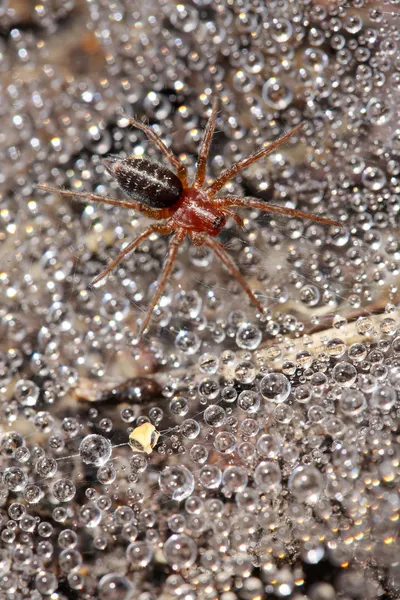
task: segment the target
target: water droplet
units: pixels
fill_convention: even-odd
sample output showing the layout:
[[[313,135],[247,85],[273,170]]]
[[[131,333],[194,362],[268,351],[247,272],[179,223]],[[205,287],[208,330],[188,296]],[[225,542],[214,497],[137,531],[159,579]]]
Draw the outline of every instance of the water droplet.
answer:
[[[291,492],[299,501],[314,504],[318,499],[323,491],[324,481],[320,472],[315,466],[308,466],[306,467],[300,466],[295,468],[289,479],[289,488]]]
[[[184,534],[175,534],[168,538],[164,545],[164,555],[167,563],[171,565],[174,570],[179,570],[183,568],[188,568],[193,565],[196,559],[198,551],[197,545],[192,538]]]
[[[84,463],[98,466],[102,466],[110,459],[112,452],[112,446],[110,441],[102,436],[94,434],[85,437],[82,441],[79,448],[79,453]]]
[[[174,500],[180,501],[190,496],[193,492],[195,483],[193,475],[187,468],[182,465],[176,465],[172,466],[166,466],[161,472],[159,476],[159,486],[162,492]]]
[[[284,402],[288,397],[290,393],[291,387],[289,381],[285,375],[278,373],[272,373],[267,375],[261,380],[260,387],[260,392],[264,399],[272,402],[279,403]]]

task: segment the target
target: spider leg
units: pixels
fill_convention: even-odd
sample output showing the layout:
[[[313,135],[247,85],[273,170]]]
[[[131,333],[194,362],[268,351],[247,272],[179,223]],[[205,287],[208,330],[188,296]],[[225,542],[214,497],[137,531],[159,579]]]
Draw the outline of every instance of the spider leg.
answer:
[[[181,180],[183,185],[186,186],[188,177],[187,169],[183,162],[169,149],[158,134],[148,125],[124,113],[122,113],[124,117],[128,119],[131,125],[143,131],[146,135],[166,157],[169,162],[176,170],[178,175]]]
[[[87,202],[97,202],[118,207],[133,209],[155,220],[165,218],[165,211],[161,209],[152,209],[139,202],[132,200],[127,201],[119,200],[93,193],[79,192],[72,190],[66,190],[52,187],[45,184],[37,184],[35,187],[43,191],[51,193],[55,193],[66,197],[79,198]]]
[[[166,258],[160,275],[158,279],[155,293],[149,306],[145,317],[139,331],[139,339],[148,327],[153,311],[161,296],[173,267],[177,254],[178,250],[184,239],[186,234],[185,230],[182,228],[178,228],[171,239],[168,250],[168,253]]]
[[[193,231],[189,231],[188,234],[193,244],[198,247],[202,246],[204,243],[204,234],[200,232]]]
[[[170,233],[171,229],[166,223],[158,223],[150,226],[123,249],[117,257],[117,258],[110,263],[105,270],[100,273],[91,283],[91,286],[95,285],[101,280],[109,274],[112,270],[116,268],[121,261],[132,251],[145,239],[155,232],[160,233],[164,235]]]
[[[217,97],[215,97],[212,106],[212,111],[206,126],[205,132],[199,149],[196,173],[193,185],[196,189],[201,189],[205,181],[207,165],[207,159],[213,135],[215,127],[217,113],[218,101]]]
[[[234,219],[238,226],[243,229],[244,227],[244,220],[236,213],[235,212],[228,209],[224,208],[222,212],[226,215]]]
[[[338,221],[289,208],[273,205],[258,199],[250,197],[226,196],[227,197],[215,198],[213,200],[213,206],[218,209],[231,206],[251,208],[269,212],[276,213],[296,218],[305,219],[326,225],[336,226],[340,227],[342,226]]]
[[[264,310],[261,304],[257,299],[241,274],[234,262],[226,252],[222,244],[210,236],[206,235],[203,238],[203,243],[212,249],[221,262],[225,265],[231,274],[235,277],[247,294],[252,302],[262,314]]]
[[[238,173],[245,168],[262,158],[272,153],[282,144],[286,141],[303,127],[304,123],[301,123],[295,127],[280,138],[266,146],[254,152],[247,157],[234,163],[231,167],[225,170],[211,185],[206,188],[207,193],[212,196],[219,190]]]

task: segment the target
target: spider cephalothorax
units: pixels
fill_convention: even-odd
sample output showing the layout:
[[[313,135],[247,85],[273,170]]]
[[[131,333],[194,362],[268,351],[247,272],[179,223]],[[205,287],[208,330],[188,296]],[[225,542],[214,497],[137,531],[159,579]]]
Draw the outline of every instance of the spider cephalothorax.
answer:
[[[37,186],[43,190],[81,199],[90,202],[98,202],[136,210],[157,221],[126,246],[109,266],[93,280],[92,285],[104,278],[132,251],[145,239],[155,232],[164,235],[172,234],[167,255],[152,299],[140,329],[140,335],[147,329],[153,311],[159,300],[172,269],[180,246],[187,235],[196,246],[209,246],[230,272],[239,282],[257,308],[262,312],[263,308],[223,247],[215,238],[225,225],[227,215],[232,217],[242,226],[242,219],[229,208],[246,207],[310,220],[328,225],[341,226],[338,222],[330,219],[267,203],[252,197],[218,196],[218,191],[239,172],[261,158],[271,153],[301,128],[301,123],[274,142],[256,151],[249,156],[236,162],[208,186],[204,187],[206,176],[206,162],[215,126],[218,101],[214,101],[211,114],[200,146],[196,172],[193,182],[189,183],[186,166],[164,143],[151,127],[130,117],[130,124],[144,131],[146,135],[166,157],[177,173],[145,158],[130,157],[122,159],[114,157],[105,160],[106,168],[130,199],[119,200],[95,194],[56,189],[42,184]]]

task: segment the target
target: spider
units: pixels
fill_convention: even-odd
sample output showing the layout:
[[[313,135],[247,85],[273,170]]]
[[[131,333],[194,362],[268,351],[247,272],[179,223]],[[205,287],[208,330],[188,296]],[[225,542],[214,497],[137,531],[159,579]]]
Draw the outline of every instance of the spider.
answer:
[[[196,172],[193,181],[189,183],[186,165],[166,145],[157,133],[149,125],[127,116],[131,125],[143,131],[146,135],[166,157],[176,173],[160,164],[132,156],[125,158],[111,157],[104,160],[105,168],[130,199],[120,200],[96,194],[59,189],[43,184],[36,186],[44,191],[82,199],[88,202],[99,202],[110,205],[135,210],[156,221],[123,248],[117,257],[90,284],[95,285],[119,265],[121,261],[143,241],[154,233],[165,235],[172,234],[167,253],[153,296],[139,331],[139,339],[148,328],[153,311],[158,303],[171,272],[179,249],[187,235],[196,246],[208,246],[240,284],[254,305],[262,314],[263,308],[223,246],[216,238],[225,225],[228,216],[233,218],[239,226],[243,227],[243,221],[231,208],[243,207],[276,213],[309,220],[326,225],[341,226],[337,221],[288,208],[269,204],[253,197],[241,197],[232,195],[220,196],[217,192],[238,173],[250,165],[273,152],[303,127],[301,123],[272,143],[255,151],[226,169],[212,183],[205,185],[207,159],[216,123],[218,102],[215,97],[199,150]]]

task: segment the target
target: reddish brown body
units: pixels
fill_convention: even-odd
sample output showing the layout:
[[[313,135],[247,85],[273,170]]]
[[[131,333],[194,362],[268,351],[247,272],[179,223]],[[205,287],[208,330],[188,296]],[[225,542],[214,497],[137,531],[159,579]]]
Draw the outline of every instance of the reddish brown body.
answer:
[[[189,231],[198,232],[204,232],[213,236],[217,236],[226,223],[225,215],[211,206],[206,193],[193,187],[190,187],[183,190],[180,200],[170,209],[171,217],[176,226],[184,228]]]
[[[243,224],[241,218],[228,207],[246,207],[314,221],[327,225],[341,226],[337,221],[280,206],[272,205],[255,198],[231,196],[216,197],[217,192],[240,171],[273,151],[301,129],[301,123],[279,139],[237,162],[223,172],[214,182],[204,189],[207,158],[215,126],[218,102],[214,101],[211,113],[199,151],[196,174],[193,183],[188,186],[188,173],[185,165],[164,143],[152,128],[134,119],[128,117],[134,126],[144,131],[147,136],[165,156],[174,168],[176,173],[160,164],[154,163],[145,158],[130,157],[122,159],[115,157],[105,160],[106,169],[115,179],[122,190],[129,196],[129,200],[118,200],[96,194],[55,189],[45,185],[38,186],[47,191],[59,193],[63,195],[125,208],[134,209],[157,221],[126,246],[104,271],[93,280],[92,284],[96,284],[105,277],[132,251],[145,239],[155,232],[164,235],[173,234],[160,277],[146,315],[140,327],[139,336],[147,329],[152,313],[160,298],[173,267],[179,248],[187,235],[196,246],[206,245],[211,248],[219,259],[239,282],[259,311],[263,313],[263,306],[255,296],[220,242],[215,239],[225,225],[227,216],[234,218],[239,225]]]

